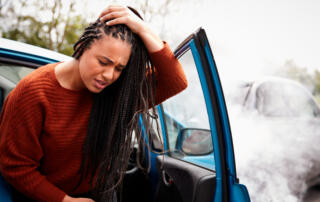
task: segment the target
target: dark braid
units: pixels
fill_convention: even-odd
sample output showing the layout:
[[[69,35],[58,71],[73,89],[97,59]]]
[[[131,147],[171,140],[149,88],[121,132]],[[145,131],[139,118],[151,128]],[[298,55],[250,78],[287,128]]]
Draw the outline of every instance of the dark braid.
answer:
[[[95,40],[101,39],[104,35],[108,35],[131,44],[131,53],[130,58],[126,67],[122,72],[119,78],[112,84],[99,93],[94,95],[92,108],[88,125],[88,129],[83,148],[83,154],[80,172],[81,172],[81,178],[78,185],[75,189],[79,186],[82,180],[89,178],[94,195],[96,201],[110,201],[114,191],[121,183],[125,173],[132,148],[131,145],[132,134],[134,130],[139,144],[144,144],[144,140],[141,136],[141,132],[139,128],[139,114],[145,122],[145,128],[148,132],[151,125],[150,117],[148,111],[150,107],[155,114],[153,106],[154,102],[153,98],[155,88],[154,69],[149,58],[148,53],[141,39],[126,26],[122,25],[107,26],[104,22],[98,20],[87,27],[80,39],[75,44],[73,57],[79,59],[84,52],[88,49]],[[140,167],[140,162],[137,163]],[[137,14],[134,10],[132,11]]]

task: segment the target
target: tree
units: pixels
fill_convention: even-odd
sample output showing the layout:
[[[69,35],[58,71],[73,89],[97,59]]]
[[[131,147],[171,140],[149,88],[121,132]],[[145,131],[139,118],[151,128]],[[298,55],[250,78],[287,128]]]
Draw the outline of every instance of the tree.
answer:
[[[319,104],[320,102],[320,71],[316,70],[314,72],[314,79],[315,83],[314,92],[316,99],[318,102]]]
[[[320,71],[316,70],[313,72],[308,71],[308,68],[304,67],[300,67],[293,61],[295,60],[287,60],[281,68],[280,71],[276,73],[279,76],[281,76],[289,78],[298,81],[309,89],[315,97],[318,102],[320,103]]]
[[[10,22],[10,24],[6,23],[0,23],[0,30],[2,37],[14,40],[20,41],[60,52],[71,56],[73,50],[72,44],[73,45],[79,37],[87,23],[85,19],[80,15],[75,13],[75,8],[76,0],[67,1],[62,3],[62,0],[41,1],[29,0],[13,0],[8,6],[5,13],[1,8],[0,13],[1,19],[5,22]]]

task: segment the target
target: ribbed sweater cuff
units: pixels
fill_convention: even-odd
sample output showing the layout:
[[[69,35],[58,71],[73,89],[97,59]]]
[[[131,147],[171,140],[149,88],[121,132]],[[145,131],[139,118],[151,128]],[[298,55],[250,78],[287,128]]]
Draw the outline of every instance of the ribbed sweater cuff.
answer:
[[[164,54],[168,56],[168,54],[171,55],[173,55],[168,44],[166,43],[168,42],[163,41],[163,45],[162,49],[159,50],[154,52],[149,52],[150,59],[151,59],[154,64],[152,65],[158,66],[156,65],[162,64],[163,61],[157,59],[161,59]]]
[[[149,53],[150,58],[153,64],[156,68],[156,72],[157,78],[161,79],[161,86],[164,90],[157,92],[156,101],[164,101],[163,97],[166,99],[180,92],[187,87],[187,81],[183,69],[181,65],[174,55],[169,46],[165,41],[164,43],[164,47],[158,51]]]
[[[66,194],[61,190],[48,181],[47,180],[43,180],[43,181],[36,186],[35,185],[36,194],[35,199],[36,197],[37,201],[55,202],[62,202],[62,201]]]

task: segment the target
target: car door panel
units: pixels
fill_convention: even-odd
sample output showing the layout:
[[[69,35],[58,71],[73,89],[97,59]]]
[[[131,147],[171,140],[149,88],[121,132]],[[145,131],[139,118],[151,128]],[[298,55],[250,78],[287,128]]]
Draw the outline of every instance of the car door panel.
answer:
[[[156,201],[164,201],[168,202],[173,201],[177,202],[177,200],[183,202],[213,202],[214,193],[213,191],[215,188],[216,177],[214,172],[205,168],[200,167],[196,165],[191,164],[184,161],[167,156],[159,155],[157,158],[157,167],[158,173],[161,173],[161,179],[158,185],[158,192],[156,197]]]

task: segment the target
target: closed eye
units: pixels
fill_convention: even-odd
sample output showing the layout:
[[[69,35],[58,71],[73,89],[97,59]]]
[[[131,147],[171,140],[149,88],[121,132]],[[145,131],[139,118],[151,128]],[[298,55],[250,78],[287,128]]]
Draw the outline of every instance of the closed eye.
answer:
[[[105,66],[109,64],[107,63],[106,63],[100,60],[98,60],[100,64]]]
[[[120,72],[125,68],[120,67],[116,67],[116,70]]]

